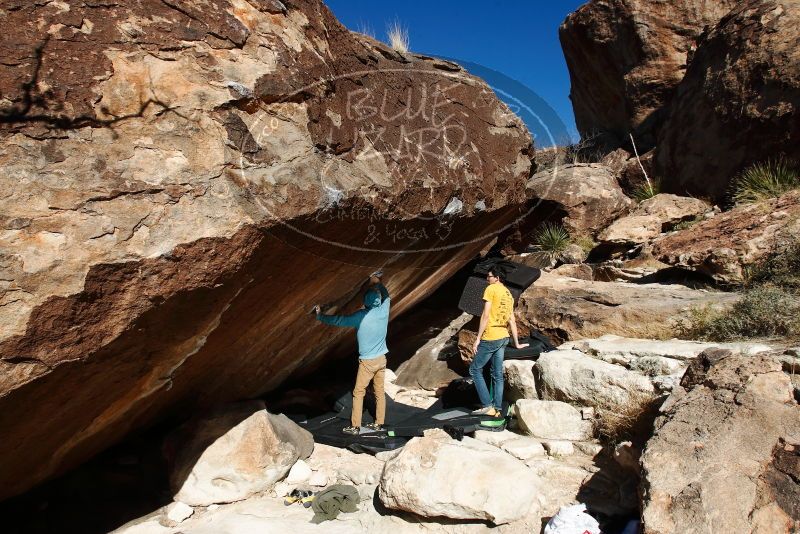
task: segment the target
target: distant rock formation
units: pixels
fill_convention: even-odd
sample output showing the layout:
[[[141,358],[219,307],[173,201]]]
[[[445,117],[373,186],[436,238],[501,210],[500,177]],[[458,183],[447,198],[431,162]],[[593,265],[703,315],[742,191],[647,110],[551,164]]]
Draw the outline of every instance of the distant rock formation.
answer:
[[[571,97],[579,131],[583,138],[597,136],[597,142],[609,149],[629,144],[628,135],[633,133],[641,151],[645,152],[654,146],[665,107],[671,101],[676,87],[684,77],[687,63],[705,26],[712,26],[740,2],[736,0],[678,0],[592,0],[567,17],[559,32],[572,83]]]
[[[319,0],[190,0],[179,2],[147,0],[133,3],[5,2],[2,17],[0,95],[0,344],[0,498],[11,496],[76,464],[160,417],[223,401],[252,397],[276,387],[301,368],[308,373],[331,349],[349,350],[353,333],[318,326],[308,312],[317,301],[346,310],[370,270],[384,266],[397,314],[427,295],[519,215],[531,166],[531,139],[524,126],[485,84],[449,62],[394,51],[375,40],[348,32]]]
[[[719,200],[728,192],[731,180],[747,165],[783,155],[800,159],[800,4],[794,0],[750,0],[737,3],[737,8],[723,19],[702,41],[684,79],[679,86],[660,134],[655,157],[656,171],[662,179],[662,188],[669,193],[700,195]]]

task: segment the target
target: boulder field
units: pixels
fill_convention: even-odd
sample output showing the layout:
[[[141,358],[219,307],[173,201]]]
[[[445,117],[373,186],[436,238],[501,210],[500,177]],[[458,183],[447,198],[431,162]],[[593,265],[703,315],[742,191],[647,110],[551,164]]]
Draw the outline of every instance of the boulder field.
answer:
[[[26,3],[4,6],[0,80],[0,190],[0,497],[4,499],[83,461],[135,430],[173,413],[189,413],[198,407],[255,396],[274,388],[300,369],[311,370],[324,355],[350,349],[350,333],[317,325],[308,311],[318,301],[345,310],[372,269],[386,270],[395,314],[402,313],[462,266],[520,212],[531,167],[532,141],[524,125],[484,84],[453,63],[395,51],[370,38],[347,31],[320,1],[220,0],[174,3],[149,0],[109,8],[105,3]]]

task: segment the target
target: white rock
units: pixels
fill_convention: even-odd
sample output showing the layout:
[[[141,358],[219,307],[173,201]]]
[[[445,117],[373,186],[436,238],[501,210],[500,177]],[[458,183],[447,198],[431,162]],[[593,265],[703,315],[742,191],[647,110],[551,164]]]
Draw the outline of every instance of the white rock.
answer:
[[[654,387],[648,378],[640,374],[589,356],[577,350],[559,350],[541,354],[536,364],[540,379],[540,394],[543,399],[571,402],[585,406],[600,407],[611,409],[627,406],[633,400],[642,396],[650,396],[654,394]]]
[[[308,481],[308,485],[315,487],[323,487],[328,485],[329,480],[328,476],[325,472],[321,471],[315,471],[311,476]]]
[[[308,481],[312,474],[312,470],[306,462],[302,460],[298,460],[291,468],[285,480],[289,484],[299,484]]]
[[[592,435],[592,425],[590,421],[584,421],[579,410],[563,402],[555,401],[544,401],[521,399],[516,402],[515,410],[520,427],[525,433],[540,439],[571,440],[577,441],[590,439]]]
[[[502,432],[495,432],[483,430],[477,430],[474,434],[474,439],[496,447],[501,447],[503,443],[519,438],[519,435],[504,429]]]
[[[502,449],[520,460],[527,460],[531,458],[543,456],[545,455],[545,451],[543,445],[536,439],[529,437],[518,437],[515,439],[504,442],[501,446]]]
[[[509,360],[504,362],[505,388],[506,396],[511,403],[522,398],[529,399],[537,399],[538,397],[533,373],[533,369],[535,362],[531,360]]]
[[[550,456],[558,457],[571,456],[576,452],[573,444],[571,441],[557,440],[547,440],[542,442],[544,448]]]
[[[314,448],[312,435],[284,416],[269,414],[261,401],[251,401],[222,407],[205,417],[185,424],[168,437],[165,447],[173,456],[170,474],[170,483],[177,500],[196,506],[236,501],[269,489],[286,475],[297,460],[308,457]]]
[[[386,463],[378,490],[379,499],[390,509],[407,511],[425,517],[447,517],[455,519],[471,519],[488,520],[495,524],[507,523],[526,517],[538,503],[536,496],[541,490],[539,479],[523,463],[509,455],[483,443],[465,438],[462,442],[440,437],[412,438],[399,455]],[[514,491],[503,491],[511,487]]]
[[[182,502],[174,502],[168,507],[167,514],[168,519],[177,523],[182,522],[192,516],[194,512],[193,508]]]
[[[603,448],[599,443],[595,442],[587,441],[589,442],[577,442],[573,443],[574,447],[582,453],[587,455],[591,457],[595,456],[601,452]]]
[[[279,482],[272,488],[275,493],[278,498],[284,497],[290,493],[295,487],[294,485],[289,483],[284,480],[284,481]],[[211,506],[216,506],[215,504]]]
[[[772,350],[769,346],[758,343],[716,343],[680,340],[674,339],[665,341],[622,337],[609,334],[596,339],[590,339],[568,342],[558,347],[560,349],[575,349],[607,362],[616,363],[629,363],[633,360],[644,357],[663,357],[686,361],[693,359],[706,349],[713,347],[727,348],[734,351],[750,355],[765,351]]]

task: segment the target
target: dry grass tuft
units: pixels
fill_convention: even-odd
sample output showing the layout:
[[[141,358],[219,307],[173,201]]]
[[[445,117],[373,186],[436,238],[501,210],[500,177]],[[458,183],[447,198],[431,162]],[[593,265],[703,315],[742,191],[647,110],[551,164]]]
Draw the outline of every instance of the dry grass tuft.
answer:
[[[654,422],[663,399],[643,392],[631,393],[629,401],[625,406],[619,407],[597,408],[594,424],[595,435],[604,443],[615,445],[625,441],[631,441],[635,446],[640,447],[652,436]]]
[[[391,48],[402,53],[408,53],[409,49],[409,36],[407,28],[402,26],[399,21],[395,21],[387,27],[387,34]]]

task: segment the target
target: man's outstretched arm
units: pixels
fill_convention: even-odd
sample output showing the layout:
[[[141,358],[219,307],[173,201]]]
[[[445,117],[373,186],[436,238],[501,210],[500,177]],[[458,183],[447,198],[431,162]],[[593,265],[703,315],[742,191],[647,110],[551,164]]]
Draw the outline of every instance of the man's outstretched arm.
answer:
[[[349,315],[324,315],[317,309],[316,319],[325,324],[341,327],[347,327],[356,328],[359,326],[364,314],[361,310]]]

